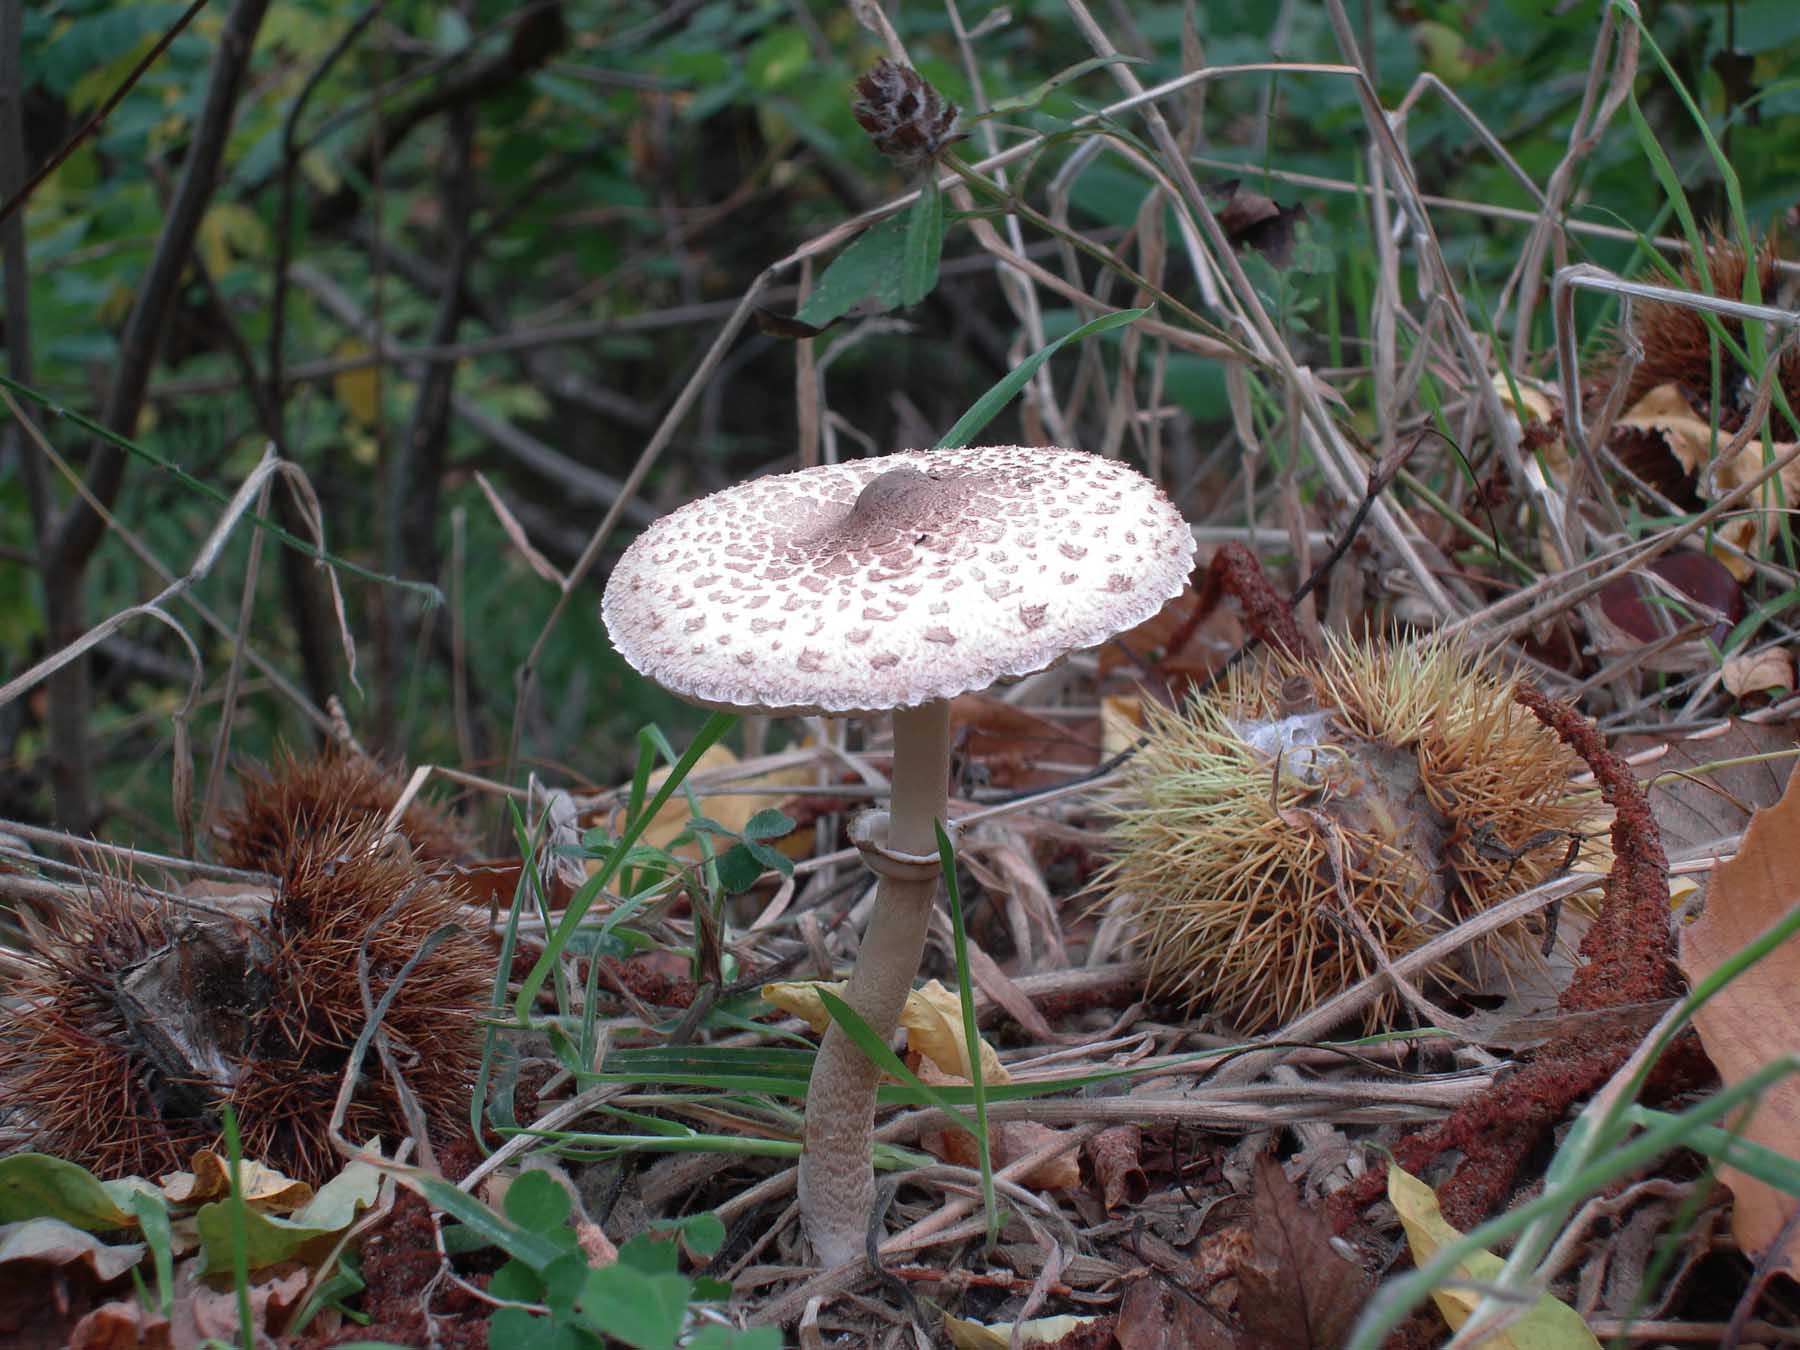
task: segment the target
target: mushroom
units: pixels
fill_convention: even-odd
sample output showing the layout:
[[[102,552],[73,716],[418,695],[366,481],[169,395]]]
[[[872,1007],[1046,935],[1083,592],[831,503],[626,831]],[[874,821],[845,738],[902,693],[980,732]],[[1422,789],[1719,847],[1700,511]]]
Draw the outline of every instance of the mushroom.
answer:
[[[950,699],[1031,673],[1147,619],[1185,586],[1195,543],[1178,510],[1152,482],[1120,462],[1061,447],[983,447],[903,453],[765,477],[694,502],[657,521],[627,549],[610,576],[601,608],[615,649],[643,676],[701,706],[746,713],[843,715],[892,712],[894,745],[890,810],[859,817],[851,836],[879,880],[876,903],[843,999],[883,1040],[891,1035],[920,963],[939,876],[933,822],[947,820]],[[824,1036],[808,1089],[798,1192],[805,1229],[822,1264],[839,1265],[862,1254],[874,1197],[871,1138],[878,1070],[835,1023]]]

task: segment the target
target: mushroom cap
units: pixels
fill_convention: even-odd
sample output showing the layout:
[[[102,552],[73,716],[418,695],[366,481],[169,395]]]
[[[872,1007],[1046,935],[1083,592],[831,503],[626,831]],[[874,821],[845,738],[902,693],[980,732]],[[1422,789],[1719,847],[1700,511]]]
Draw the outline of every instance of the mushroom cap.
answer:
[[[1121,462],[1065,448],[1004,446],[909,452],[768,476],[707,496],[658,520],[626,550],[610,576],[601,610],[615,648],[639,672],[689,702],[734,711],[849,714],[912,707],[1034,672],[1145,620],[1181,591],[1192,568],[1195,543],[1186,522],[1158,486]]]

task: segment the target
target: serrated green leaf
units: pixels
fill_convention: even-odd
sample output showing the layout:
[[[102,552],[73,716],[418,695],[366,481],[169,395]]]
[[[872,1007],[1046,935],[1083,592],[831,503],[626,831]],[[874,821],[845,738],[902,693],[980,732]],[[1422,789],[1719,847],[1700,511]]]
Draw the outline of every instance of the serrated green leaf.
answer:
[[[880,310],[891,309],[901,302],[899,281],[906,245],[910,215],[896,215],[871,226],[847,246],[826,269],[796,317],[804,323],[822,328],[838,319],[865,298],[872,296]]]

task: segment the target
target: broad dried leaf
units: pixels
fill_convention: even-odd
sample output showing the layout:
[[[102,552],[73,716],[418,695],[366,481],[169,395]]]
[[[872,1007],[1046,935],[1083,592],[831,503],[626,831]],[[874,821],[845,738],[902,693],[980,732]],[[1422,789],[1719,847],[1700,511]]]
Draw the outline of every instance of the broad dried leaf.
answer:
[[[989,1130],[992,1167],[1003,1169],[1060,1136],[1061,1131],[1034,1121],[991,1122]],[[1018,1183],[1036,1191],[1072,1189],[1080,1185],[1080,1166],[1073,1146],[1017,1175]],[[947,1163],[972,1168],[979,1167],[979,1149],[974,1135],[959,1129],[926,1132],[920,1137],[921,1146]],[[920,1080],[932,1086],[950,1085],[965,1086],[967,1080],[932,1071],[928,1060],[920,1063]]]
[[[210,1150],[200,1150],[193,1155],[192,1171],[168,1173],[160,1179],[165,1198],[171,1205],[182,1207],[199,1205],[221,1199],[231,1192],[229,1160]],[[253,1209],[286,1214],[307,1205],[314,1197],[312,1187],[253,1160],[245,1159],[240,1162],[240,1177],[245,1201]]]
[[[23,1222],[0,1225],[0,1267],[6,1267],[5,1280],[25,1279],[41,1285],[44,1265],[55,1267],[84,1266],[102,1285],[120,1277],[140,1262],[148,1249],[141,1243],[110,1245],[60,1219],[40,1218]]]
[[[1092,1164],[1095,1178],[1101,1188],[1103,1205],[1109,1213],[1125,1205],[1135,1206],[1142,1203],[1149,1191],[1148,1179],[1141,1166],[1141,1129],[1133,1123],[1106,1128],[1087,1142],[1085,1150]]]
[[[964,694],[951,702],[950,724],[954,742],[965,759],[981,767],[990,786],[1006,789],[1029,788],[1060,782],[1068,776],[1068,768],[1039,768],[1044,764],[1091,766],[1098,762],[1098,749],[1091,737],[1079,735],[1070,726],[1040,716],[1000,699],[983,694]]]
[[[707,818],[740,835],[755,813],[770,805],[771,797],[749,792],[720,795],[701,799],[701,811]],[[658,812],[641,836],[640,844],[667,849],[672,841],[687,829],[693,817],[684,794],[678,789]],[[812,782],[813,770],[804,764],[741,779],[738,786],[806,787]],[[738,763],[738,757],[727,747],[717,743],[702,753],[689,777],[728,768]],[[698,843],[691,840],[672,850],[675,855],[693,862],[702,857]],[[649,776],[647,792],[654,795],[670,772],[666,767]],[[623,807],[611,818],[611,827],[616,833],[626,824]],[[792,834],[780,838],[760,841],[785,851]],[[601,865],[597,858],[588,863],[590,873]],[[715,852],[723,848],[724,841],[714,840]]]
[[[934,979],[909,993],[898,1023],[908,1031],[908,1048],[928,1057],[944,1072],[965,1081],[970,1080],[970,1067],[959,996]],[[984,1086],[1010,1082],[1010,1075],[991,1046],[981,1040],[980,1051]]]
[[[250,1314],[253,1331],[259,1333],[258,1338],[283,1326],[306,1291],[309,1281],[308,1271],[303,1268],[290,1271],[276,1278],[252,1284],[249,1289]],[[201,1336],[230,1345],[241,1344],[238,1300],[235,1289],[215,1290],[196,1284],[189,1295],[189,1309],[195,1330]]]
[[[1722,681],[1728,692],[1737,697],[1773,690],[1787,690],[1795,687],[1795,663],[1792,655],[1786,648],[1774,647],[1753,654],[1730,657],[1724,662],[1721,672]]]
[[[1696,477],[1701,496],[1716,499],[1759,475],[1765,464],[1763,442],[1752,439],[1729,459],[1712,459],[1732,438],[1696,415],[1681,391],[1671,383],[1652,388],[1616,424],[1621,427],[1644,431],[1660,437],[1685,470]],[[1720,536],[1746,553],[1757,554],[1769,537],[1778,509],[1800,492],[1800,461],[1794,462],[1752,496],[1765,510],[1749,512],[1720,524]],[[1754,569],[1746,562],[1726,553],[1720,559],[1740,581],[1748,580]],[[1777,454],[1792,447],[1780,445],[1773,447]]]
[[[1242,1288],[1240,1316],[1253,1344],[1272,1350],[1334,1350],[1341,1346],[1365,1299],[1367,1281],[1362,1269],[1339,1254],[1330,1242],[1331,1226],[1304,1204],[1276,1160],[1261,1154],[1256,1162],[1252,1230],[1256,1259],[1238,1267],[1236,1274]]]
[[[1600,1344],[1581,1317],[1567,1305],[1545,1293],[1519,1320],[1502,1332],[1484,1338],[1482,1344],[1492,1350],[1599,1350]],[[1444,1248],[1464,1236],[1443,1219],[1433,1190],[1397,1166],[1390,1166],[1388,1197],[1399,1215],[1416,1265],[1423,1265]],[[1499,1275],[1505,1263],[1492,1253],[1480,1250],[1457,1266],[1457,1287],[1434,1289],[1433,1300],[1452,1330],[1462,1327],[1481,1298],[1473,1286],[1490,1285]]]
[[[1007,1323],[986,1325],[946,1315],[943,1322],[955,1350],[1010,1350],[1015,1324]],[[1073,1332],[1102,1320],[1096,1317],[1081,1317],[1063,1315],[1030,1320],[1017,1325],[1018,1344],[1025,1346],[1047,1346],[1061,1340]]]
[[[1697,984],[1729,957],[1785,915],[1796,901],[1794,878],[1800,874],[1800,793],[1792,782],[1777,805],[1756,812],[1736,857],[1715,867],[1704,912],[1681,934],[1679,963],[1691,982]],[[1800,1045],[1800,1009],[1793,996],[1800,979],[1800,939],[1791,939],[1732,980],[1693,1015],[1702,1043],[1727,1087]],[[1722,1164],[1718,1174],[1734,1194],[1733,1233],[1745,1255],[1758,1260],[1795,1211],[1797,1200],[1772,1186]],[[1800,1082],[1790,1075],[1772,1086],[1740,1129],[1744,1137],[1790,1156],[1800,1156]],[[1800,1278],[1800,1239],[1793,1239],[1774,1267]]]
[[[1157,1279],[1141,1279],[1131,1286],[1123,1300],[1114,1333],[1121,1350],[1251,1350],[1250,1346],[1233,1330],[1195,1303],[1192,1297]]]
[[[169,1320],[149,1310],[139,1301],[132,1299],[106,1303],[83,1316],[69,1334],[67,1350],[170,1350],[173,1345],[172,1325]]]
[[[1099,670],[1103,676],[1119,668],[1135,672],[1152,671],[1168,682],[1203,680],[1215,671],[1244,643],[1245,629],[1234,607],[1220,605],[1185,637],[1180,634],[1190,620],[1199,596],[1191,585],[1150,618],[1107,643],[1098,652]],[[1179,647],[1170,647],[1180,637]]]

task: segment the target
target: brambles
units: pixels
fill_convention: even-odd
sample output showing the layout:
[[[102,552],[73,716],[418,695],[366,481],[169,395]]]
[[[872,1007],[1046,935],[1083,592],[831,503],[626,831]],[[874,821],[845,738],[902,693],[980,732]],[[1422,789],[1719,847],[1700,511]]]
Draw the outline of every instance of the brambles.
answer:
[[[1147,742],[1130,770],[1134,796],[1111,826],[1119,849],[1108,879],[1130,895],[1152,992],[1212,1009],[1246,1031],[1285,1022],[1379,969],[1370,936],[1392,957],[1410,951],[1464,918],[1546,879],[1569,862],[1580,832],[1592,828],[1597,804],[1568,790],[1577,759],[1514,701],[1515,683],[1448,643],[1335,644],[1315,666],[1278,655],[1235,669],[1215,696],[1151,712]],[[1534,949],[1542,933],[1523,920],[1483,940],[1500,954]],[[1454,983],[1459,969],[1445,965],[1430,974]],[[1368,1014],[1372,1024],[1391,1009],[1391,998]]]

